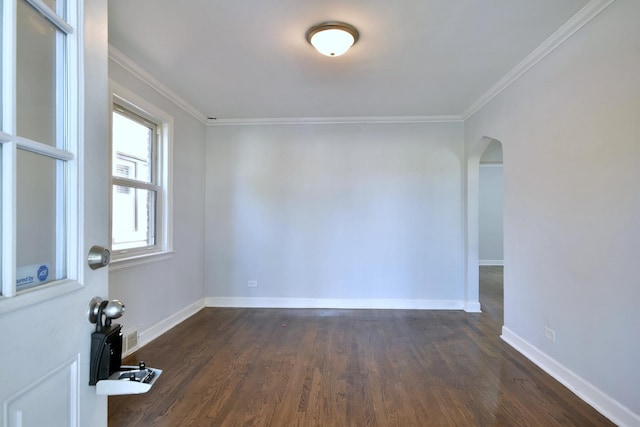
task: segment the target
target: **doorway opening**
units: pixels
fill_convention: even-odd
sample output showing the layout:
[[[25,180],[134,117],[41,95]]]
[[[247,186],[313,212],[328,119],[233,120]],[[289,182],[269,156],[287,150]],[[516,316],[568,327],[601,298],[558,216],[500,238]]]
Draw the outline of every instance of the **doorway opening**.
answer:
[[[503,246],[503,156],[501,143],[494,139],[484,150],[479,160],[478,225],[479,288],[479,298],[483,311],[493,317],[497,324],[503,325],[503,307],[504,303],[503,282],[504,255]]]
[[[504,254],[503,245],[503,148],[501,142],[493,138],[483,137],[470,150],[467,158],[466,231],[466,310],[470,312],[488,312],[494,316],[498,324],[503,325],[503,308],[504,302],[503,283]]]

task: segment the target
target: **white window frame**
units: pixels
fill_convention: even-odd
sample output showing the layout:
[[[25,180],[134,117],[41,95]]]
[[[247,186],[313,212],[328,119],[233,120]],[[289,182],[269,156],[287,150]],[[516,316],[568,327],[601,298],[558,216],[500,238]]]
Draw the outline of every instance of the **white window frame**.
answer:
[[[111,114],[112,118],[115,104],[157,125],[156,146],[157,148],[155,170],[157,193],[155,216],[156,227],[155,246],[149,247],[112,251],[112,260],[110,266],[110,271],[166,259],[173,255],[173,215],[172,192],[173,125],[173,117],[136,94],[111,80]],[[112,159],[113,145],[111,142],[110,151],[110,174],[111,178],[110,193],[110,206],[113,202],[113,186],[121,179],[114,179],[112,169]],[[112,215],[110,209],[110,241],[112,241]],[[144,188],[144,184],[135,187]],[[114,124],[110,123],[110,131]]]
[[[81,188],[81,166],[77,159],[82,156],[83,114],[82,92],[84,83],[82,69],[82,2],[78,0],[58,1],[58,11],[53,10],[41,0],[4,0],[0,12],[2,38],[1,53],[2,116],[0,120],[0,149],[2,153],[2,223],[1,227],[2,253],[2,264],[0,306],[0,314],[40,302],[82,287],[83,276],[81,247],[82,233],[79,226],[82,215]],[[66,233],[66,247],[57,249],[65,251],[66,278],[21,291],[16,291],[16,232],[16,205],[17,153],[19,149],[65,162],[66,174],[64,197],[57,202],[58,215],[65,211]],[[59,37],[64,37],[64,43],[57,46],[57,109],[64,112],[57,121],[56,140],[57,147],[17,136],[16,101],[16,25],[17,3],[21,1],[31,6],[57,29]],[[64,7],[66,12],[64,17],[58,14]]]

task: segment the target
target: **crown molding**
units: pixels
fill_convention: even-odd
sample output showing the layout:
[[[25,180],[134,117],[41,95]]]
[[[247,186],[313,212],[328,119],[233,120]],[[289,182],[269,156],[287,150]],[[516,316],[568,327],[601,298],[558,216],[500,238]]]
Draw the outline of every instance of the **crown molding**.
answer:
[[[580,29],[613,3],[616,0],[591,0],[588,4],[564,24],[500,80],[479,98],[468,108],[463,113],[461,117],[465,120],[469,118],[498,95],[549,54],[555,50]]]
[[[326,117],[276,118],[216,119],[209,118],[198,110],[161,82],[130,58],[113,46],[109,44],[109,59],[117,64],[132,74],[137,78],[173,102],[179,107],[207,126],[239,125],[281,125],[304,124],[347,124],[400,123],[428,123],[451,122],[463,122],[462,116],[456,115],[416,116],[393,116],[355,117]]]
[[[157,79],[134,61],[116,48],[109,44],[109,59],[117,64],[132,74],[137,78],[171,101],[180,108],[192,116],[200,122],[206,125],[208,121],[207,117],[197,109],[164,84]]]
[[[592,0],[564,24],[493,86],[472,104],[460,115],[408,116],[339,117],[262,118],[234,119],[213,119],[209,118],[157,79],[131,59],[109,44],[109,59],[119,65],[202,123],[208,126],[274,125],[331,124],[392,124],[464,122],[508,87],[549,54],[555,50],[585,25],[612,4],[616,0]]]
[[[439,116],[383,116],[361,117],[312,117],[290,118],[268,118],[246,119],[209,119],[207,125],[210,126],[235,126],[258,125],[300,125],[319,124],[323,125],[328,124],[371,124],[424,123],[438,123],[463,122],[462,116],[452,115],[443,115]]]

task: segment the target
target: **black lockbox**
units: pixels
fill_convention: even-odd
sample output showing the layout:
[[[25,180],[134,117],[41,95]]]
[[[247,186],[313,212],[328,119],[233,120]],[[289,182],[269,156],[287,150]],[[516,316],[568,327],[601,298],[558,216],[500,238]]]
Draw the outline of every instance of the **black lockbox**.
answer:
[[[108,378],[117,371],[121,369],[122,357],[122,344],[123,338],[121,325],[116,324],[102,327],[100,331],[96,331],[91,334],[90,380],[88,385],[96,385],[97,382]]]

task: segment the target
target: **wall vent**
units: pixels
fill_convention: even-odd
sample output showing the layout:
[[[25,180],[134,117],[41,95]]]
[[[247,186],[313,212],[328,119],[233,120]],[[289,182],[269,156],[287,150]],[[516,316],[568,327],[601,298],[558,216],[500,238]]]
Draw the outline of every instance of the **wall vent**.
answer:
[[[138,333],[137,329],[135,330],[131,330],[124,333],[123,341],[123,353],[128,354],[138,345]]]

